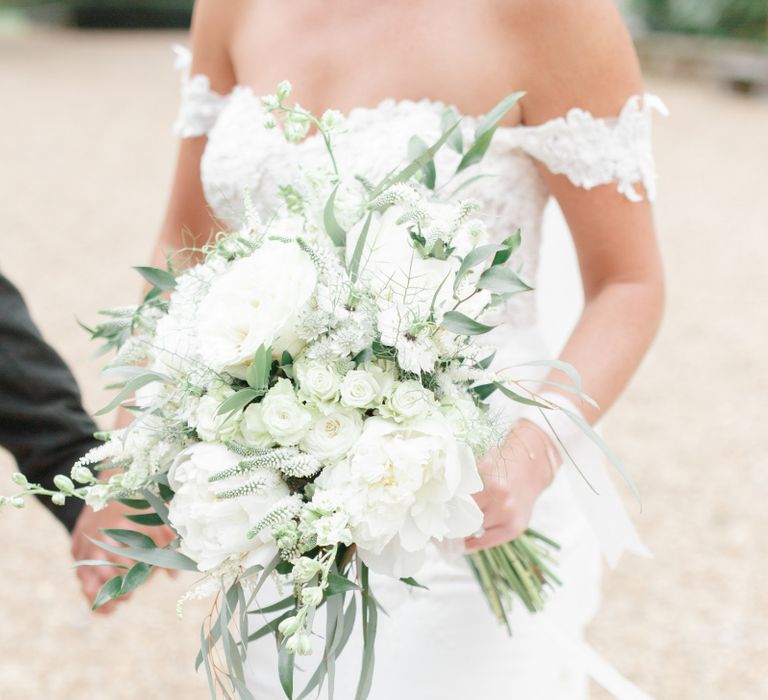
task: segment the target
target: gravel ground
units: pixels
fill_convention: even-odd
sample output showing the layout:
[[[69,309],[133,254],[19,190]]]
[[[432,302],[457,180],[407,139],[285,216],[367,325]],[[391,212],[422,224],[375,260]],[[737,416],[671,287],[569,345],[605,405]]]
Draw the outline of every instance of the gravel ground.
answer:
[[[656,134],[661,190],[656,210],[669,276],[669,305],[661,337],[620,404],[605,421],[606,433],[634,471],[645,500],[640,525],[655,560],[628,559],[606,577],[605,604],[589,635],[598,649],[655,697],[678,700],[752,700],[768,696],[768,653],[766,573],[766,546],[760,535],[768,526],[768,513],[762,500],[768,489],[768,433],[765,429],[768,284],[765,249],[768,217],[764,164],[768,156],[768,103],[726,94],[716,88],[651,78],[648,88],[664,97],[674,116],[658,123]],[[177,104],[177,81],[171,69],[170,43],[184,38],[174,34],[88,34],[39,32],[0,37],[0,167],[2,267],[22,288],[41,327],[73,367],[92,411],[106,402],[93,350],[74,318],[93,319],[96,308],[133,299],[140,285],[129,266],[145,261],[166,199],[175,146],[169,127]],[[157,579],[108,620],[90,617],[70,571],[67,536],[39,505],[32,504],[25,513],[0,515],[0,539],[5,545],[0,582],[0,696],[5,700],[47,699],[128,700],[165,697],[206,698],[205,683],[190,670],[202,607],[191,605],[183,622],[175,620],[174,605],[188,580]],[[0,480],[11,471],[11,461],[0,455]]]

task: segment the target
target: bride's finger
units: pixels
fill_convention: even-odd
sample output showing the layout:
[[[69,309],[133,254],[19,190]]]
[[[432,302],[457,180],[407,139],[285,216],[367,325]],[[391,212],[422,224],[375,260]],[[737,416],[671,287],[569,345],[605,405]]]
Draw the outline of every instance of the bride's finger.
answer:
[[[470,552],[476,551],[500,545],[508,542],[511,538],[506,527],[497,526],[488,529],[479,537],[472,536],[465,538],[465,549]]]

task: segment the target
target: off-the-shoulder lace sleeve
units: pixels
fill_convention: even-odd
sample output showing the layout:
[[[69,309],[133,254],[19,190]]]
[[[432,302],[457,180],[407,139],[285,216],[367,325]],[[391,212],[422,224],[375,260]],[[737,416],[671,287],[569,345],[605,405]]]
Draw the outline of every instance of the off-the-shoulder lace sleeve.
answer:
[[[181,72],[181,99],[179,108],[173,128],[175,133],[182,138],[190,138],[207,135],[215,123],[221,110],[229,97],[220,94],[212,90],[207,76],[200,74],[190,76],[192,59],[191,54],[186,48],[177,45],[173,47],[176,55],[176,68]]]
[[[565,116],[535,126],[513,129],[515,145],[546,165],[551,172],[564,175],[575,185],[587,189],[616,182],[618,191],[634,202],[643,199],[634,186],[639,183],[643,185],[649,199],[654,200],[656,175],[651,142],[651,117],[654,109],[665,116],[668,112],[662,101],[655,95],[631,96],[617,118],[596,118],[587,111],[577,108],[571,109]]]

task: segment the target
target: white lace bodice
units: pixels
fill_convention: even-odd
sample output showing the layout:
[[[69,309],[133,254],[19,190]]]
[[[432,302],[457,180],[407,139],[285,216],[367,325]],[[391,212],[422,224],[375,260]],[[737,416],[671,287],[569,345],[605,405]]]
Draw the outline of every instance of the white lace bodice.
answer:
[[[655,195],[655,175],[651,147],[651,111],[665,109],[658,98],[649,95],[631,97],[617,118],[596,118],[582,109],[571,109],[566,116],[535,126],[499,127],[484,160],[464,171],[462,180],[472,178],[480,172],[493,175],[468,185],[461,194],[479,199],[490,231],[499,241],[521,227],[524,242],[517,256],[525,278],[534,280],[538,263],[542,214],[550,193],[534,162],[542,162],[551,172],[565,175],[575,185],[586,189],[615,182],[619,192],[635,202],[641,198],[634,185],[642,184],[649,198]],[[208,136],[200,167],[204,194],[214,214],[224,222],[239,226],[244,215],[244,193],[247,188],[260,214],[267,215],[276,208],[278,187],[291,181],[291,174],[300,165],[327,164],[327,154],[321,139],[313,135],[298,144],[287,142],[279,130],[264,128],[265,113],[259,97],[249,87],[238,86],[225,96],[212,91],[207,75],[189,75],[190,54],[180,48],[178,66],[182,71],[182,101],[174,129],[182,138]],[[357,107],[347,114],[347,131],[336,138],[334,146],[340,171],[352,175],[363,171],[369,179],[376,179],[407,159],[406,150],[410,137],[416,134],[429,144],[439,138],[443,103],[426,99],[420,101],[385,99],[374,107]],[[531,295],[519,295],[508,308],[508,321],[517,326],[535,326],[535,305]],[[461,156],[446,147],[435,158],[438,184],[453,172]],[[475,117],[462,117],[464,143],[471,142],[476,122]]]

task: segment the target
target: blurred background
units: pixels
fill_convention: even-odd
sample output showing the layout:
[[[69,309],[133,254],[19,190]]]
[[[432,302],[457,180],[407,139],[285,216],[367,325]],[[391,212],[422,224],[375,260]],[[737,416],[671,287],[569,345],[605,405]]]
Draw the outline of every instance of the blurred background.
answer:
[[[654,125],[660,192],[655,212],[668,270],[668,310],[660,337],[625,396],[604,422],[606,434],[632,470],[643,494],[644,510],[636,519],[655,559],[627,559],[605,578],[605,603],[588,636],[598,650],[658,700],[755,700],[768,697],[768,601],[766,544],[768,477],[768,184],[768,0],[637,0],[622,3],[646,72],[647,89],[663,98],[672,114]],[[74,320],[92,321],[97,308],[125,303],[137,295],[141,284],[129,267],[146,260],[166,202],[176,145],[170,129],[178,102],[178,77],[172,69],[171,44],[185,41],[191,3],[180,0],[0,2],[0,266],[24,293],[43,332],[74,368],[90,411],[107,403],[93,347]],[[31,504],[26,512],[0,514],[0,697],[4,700],[129,700],[160,697],[206,698],[205,680],[192,672],[199,623],[206,606],[190,604],[182,622],[173,610],[188,581],[157,578],[111,618],[91,618],[71,572],[67,536],[39,504]],[[574,271],[563,267],[568,240],[556,210],[551,210],[542,274],[575,281]],[[542,298],[542,313],[560,316],[563,330],[578,310],[574,301],[565,309],[559,299]],[[10,492],[11,458],[0,454],[0,492]]]

